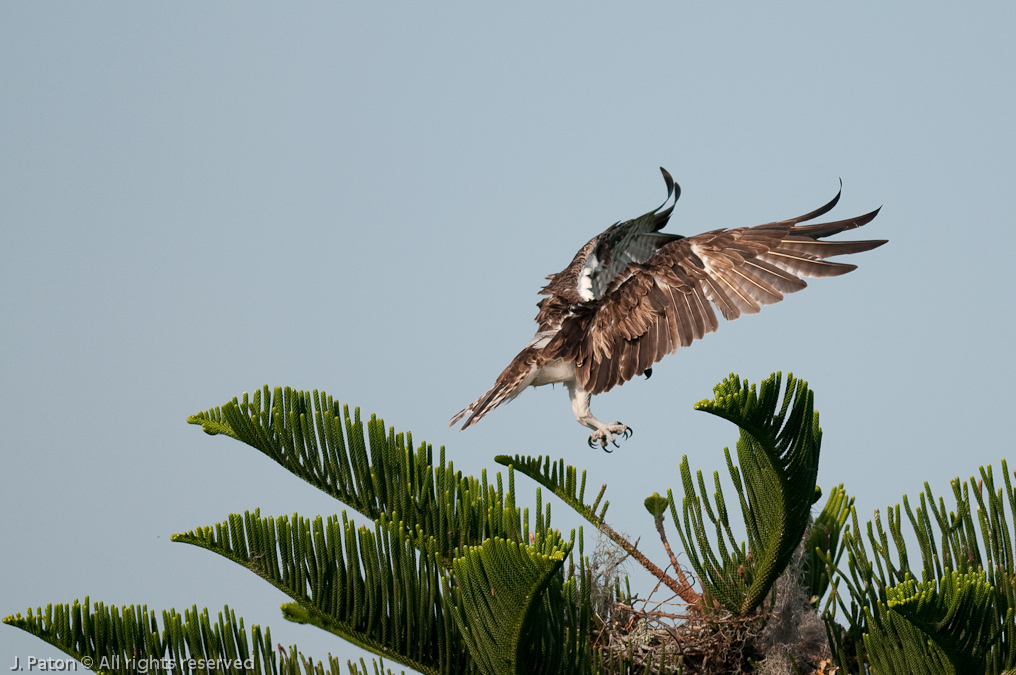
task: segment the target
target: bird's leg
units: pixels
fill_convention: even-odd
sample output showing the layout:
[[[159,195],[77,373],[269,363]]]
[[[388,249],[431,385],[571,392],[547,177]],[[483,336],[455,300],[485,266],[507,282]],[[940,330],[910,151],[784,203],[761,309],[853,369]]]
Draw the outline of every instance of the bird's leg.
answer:
[[[618,422],[608,424],[602,422],[593,416],[590,409],[591,394],[580,387],[575,381],[565,383],[568,389],[573,411],[578,422],[583,425],[594,430],[589,439],[588,444],[593,448],[595,443],[606,451],[608,442],[619,448],[613,434],[621,435],[625,440],[633,434],[632,428]]]

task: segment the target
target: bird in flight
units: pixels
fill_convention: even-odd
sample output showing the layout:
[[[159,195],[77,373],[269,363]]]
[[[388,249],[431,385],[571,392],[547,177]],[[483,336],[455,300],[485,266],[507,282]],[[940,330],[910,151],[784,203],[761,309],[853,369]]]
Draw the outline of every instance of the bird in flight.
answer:
[[[856,269],[855,265],[826,261],[831,257],[868,251],[884,244],[886,240],[828,241],[823,238],[863,226],[875,218],[879,209],[855,218],[820,224],[800,225],[830,211],[839,200],[840,193],[824,206],[796,218],[750,227],[719,229],[690,237],[662,232],[681,193],[668,171],[661,169],[669,193],[661,207],[632,220],[616,223],[586,243],[563,271],[552,275],[540,294],[548,296],[538,303],[537,332],[529,343],[502,372],[493,387],[453,417],[450,426],[465,418],[462,430],[476,423],[500,404],[515,398],[527,387],[561,383],[567,388],[577,422],[593,430],[587,443],[607,449],[608,442],[617,447],[616,436],[627,439],[633,430],[620,422],[603,423],[590,410],[590,398],[641,375],[651,376],[653,363],[719,327],[714,307],[729,321],[778,301],[808,285],[801,277],[817,278],[841,275]]]

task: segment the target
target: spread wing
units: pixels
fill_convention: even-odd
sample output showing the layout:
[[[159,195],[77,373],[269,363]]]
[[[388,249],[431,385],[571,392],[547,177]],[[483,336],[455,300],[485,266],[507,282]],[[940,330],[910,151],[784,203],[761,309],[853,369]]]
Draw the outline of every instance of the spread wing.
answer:
[[[583,246],[566,269],[549,277],[550,281],[540,293],[546,295],[557,295],[571,302],[584,302],[602,297],[613,281],[633,263],[643,263],[650,259],[660,247],[682,237],[658,232],[666,225],[680,195],[680,188],[665,169],[660,168],[666,184],[668,193],[666,200],[660,207],[632,220],[616,223]]]
[[[665,243],[648,261],[629,265],[598,300],[577,305],[547,348],[547,356],[575,359],[578,383],[592,394],[602,393],[644,372],[664,356],[717,329],[716,307],[727,321],[759,311],[762,305],[772,304],[807,286],[802,277],[839,276],[855,269],[855,265],[831,262],[826,258],[870,250],[884,244],[884,240],[854,241],[825,241],[820,238],[862,226],[874,219],[879,210],[851,219],[815,225],[796,225],[828,212],[838,201],[839,193],[829,204],[797,218],[748,228],[714,231]]]

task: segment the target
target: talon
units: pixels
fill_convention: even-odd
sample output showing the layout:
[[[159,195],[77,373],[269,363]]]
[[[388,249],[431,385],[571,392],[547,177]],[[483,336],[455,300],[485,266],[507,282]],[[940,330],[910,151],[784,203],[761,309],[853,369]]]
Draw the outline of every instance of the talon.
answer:
[[[644,374],[647,381],[652,375],[652,367],[645,369]]]
[[[608,447],[608,443],[615,448],[620,448],[618,440],[626,440],[632,436],[634,430],[619,422],[615,422],[605,425],[601,428],[594,431],[589,437],[587,441],[587,445],[592,448],[596,443],[606,452],[613,452]]]

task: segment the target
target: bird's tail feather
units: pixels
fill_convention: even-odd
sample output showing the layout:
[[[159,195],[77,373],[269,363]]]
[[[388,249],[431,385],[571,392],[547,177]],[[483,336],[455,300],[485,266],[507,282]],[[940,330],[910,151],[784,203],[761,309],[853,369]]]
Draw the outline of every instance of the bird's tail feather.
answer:
[[[453,426],[466,416],[466,420],[460,430],[464,430],[475,423],[502,403],[511,400],[520,394],[532,381],[535,376],[535,363],[537,350],[528,347],[515,357],[509,366],[501,373],[493,387],[468,406],[451,418],[449,426]]]

